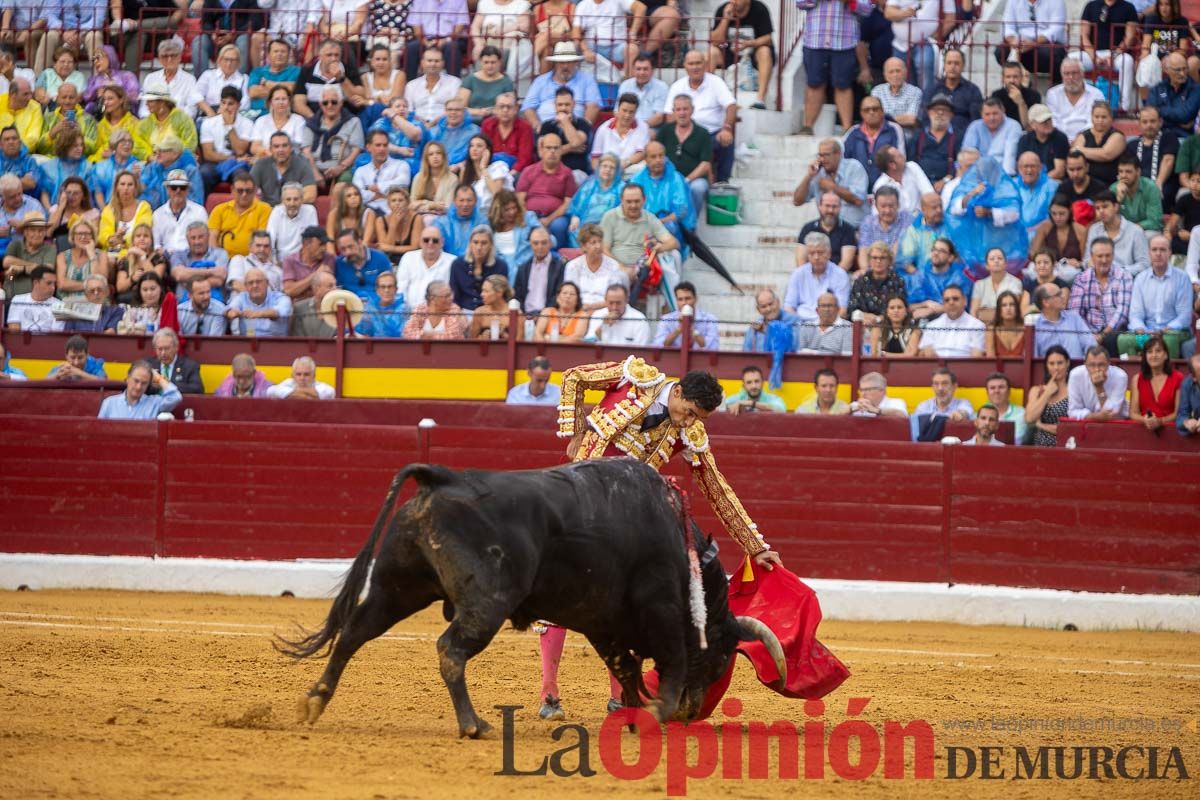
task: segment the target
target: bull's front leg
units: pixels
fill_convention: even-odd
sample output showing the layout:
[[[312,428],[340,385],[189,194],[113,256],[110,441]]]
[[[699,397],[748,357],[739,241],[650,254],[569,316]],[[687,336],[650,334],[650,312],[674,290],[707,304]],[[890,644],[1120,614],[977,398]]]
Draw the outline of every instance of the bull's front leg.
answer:
[[[495,618],[495,613],[488,615],[473,614],[460,606],[457,610],[455,619],[439,639],[437,647],[441,674],[451,696],[461,736],[475,739],[487,736],[493,727],[477,715],[470,699],[465,680],[465,668],[467,661],[485,649],[501,626],[505,617]]]

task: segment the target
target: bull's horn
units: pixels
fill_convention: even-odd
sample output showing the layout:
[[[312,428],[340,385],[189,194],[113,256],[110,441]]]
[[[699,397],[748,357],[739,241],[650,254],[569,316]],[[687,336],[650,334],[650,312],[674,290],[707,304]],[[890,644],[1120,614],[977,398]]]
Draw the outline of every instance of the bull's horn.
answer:
[[[775,634],[761,621],[755,618],[747,616],[737,616],[736,620],[745,634],[762,642],[767,649],[777,668],[781,682],[786,684],[787,678],[787,667],[784,652],[781,644]]]

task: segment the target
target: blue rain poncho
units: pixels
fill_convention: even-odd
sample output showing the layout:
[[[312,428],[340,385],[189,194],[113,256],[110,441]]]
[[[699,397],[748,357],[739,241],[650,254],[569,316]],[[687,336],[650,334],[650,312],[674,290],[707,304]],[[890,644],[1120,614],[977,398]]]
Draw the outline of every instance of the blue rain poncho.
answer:
[[[597,174],[590,175],[577,189],[567,213],[568,217],[579,217],[580,226],[591,223],[598,224],[606,211],[620,206],[620,194],[625,184],[620,175],[620,167],[612,183],[607,189],[602,186]],[[570,232],[569,243],[571,247],[579,247],[577,236],[578,230]]]
[[[947,215],[947,229],[972,277],[981,277],[987,273],[983,267],[988,250],[996,248],[1003,250],[1009,263],[1009,271],[1017,275],[1027,262],[1028,237],[1025,228],[1021,223],[1021,201],[1016,183],[1005,174],[998,160],[991,157],[981,157],[965,174],[953,193]],[[977,208],[990,208],[991,214],[980,218],[976,213]],[[978,194],[972,195],[978,187],[983,187]]]
[[[696,211],[692,205],[691,195],[687,182],[670,161],[665,159],[663,175],[656,179],[650,176],[649,169],[644,169],[635,176],[631,182],[643,187],[646,195],[645,209],[661,218],[669,214],[675,214],[678,220],[674,222],[663,222],[665,226],[680,243],[680,258],[686,262],[688,251],[681,227],[689,231],[694,230],[696,225]]]

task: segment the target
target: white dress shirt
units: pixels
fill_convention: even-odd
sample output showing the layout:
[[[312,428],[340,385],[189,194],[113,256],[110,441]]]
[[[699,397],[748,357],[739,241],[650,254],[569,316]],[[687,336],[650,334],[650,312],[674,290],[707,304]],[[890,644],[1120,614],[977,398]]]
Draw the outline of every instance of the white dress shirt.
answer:
[[[442,73],[432,90],[428,88],[426,77],[422,75],[406,84],[404,95],[416,117],[429,128],[445,115],[445,103],[456,97],[461,86],[461,79]]]
[[[406,159],[389,158],[381,165],[376,165],[373,160],[356,169],[353,175],[353,182],[362,194],[364,203],[369,207],[384,215],[388,214],[387,193],[394,187],[408,188],[411,183],[411,169]],[[378,195],[367,187],[376,186],[379,190]]]
[[[944,314],[931,321],[922,334],[921,348],[932,347],[938,357],[971,357],[974,351],[985,352],[985,323],[965,312],[956,320]]]
[[[189,200],[178,216],[171,209],[169,203],[165,203],[153,212],[152,219],[153,242],[167,253],[175,252],[188,249],[186,230],[191,223],[196,222],[208,223],[208,214],[204,206]]]
[[[679,79],[671,85],[663,109],[663,113],[672,114],[674,97],[682,93],[686,93],[692,96],[694,106],[693,121],[715,135],[725,126],[726,109],[736,101],[724,80],[711,73],[706,73],[699,88],[691,88],[688,76]]]
[[[1072,419],[1085,419],[1092,413],[1104,410],[1112,412],[1115,417],[1122,418],[1128,417],[1128,404],[1126,400],[1126,393],[1128,386],[1128,378],[1125,372],[1120,368],[1110,365],[1103,386],[1107,399],[1102,403],[1085,365],[1080,365],[1071,370],[1068,381],[1068,416]]]
[[[605,308],[598,309],[592,314],[587,334],[585,338],[590,341],[597,341],[605,344],[643,346],[649,346],[651,339],[650,325],[643,314],[631,305],[627,305],[625,312],[617,322],[610,326],[601,326],[610,312]]]
[[[279,399],[289,398],[296,389],[295,381],[291,378],[289,378],[284,381],[268,388],[266,393],[268,398]],[[336,395],[334,388],[320,381],[314,381],[314,388],[320,400],[325,400],[334,399]]]
[[[172,80],[168,81],[165,76],[165,71],[161,69],[151,73],[142,81],[143,90],[148,90],[153,87],[165,85],[175,102],[177,107],[184,111],[189,117],[195,117],[198,103],[202,97],[197,90],[197,80],[189,73],[180,67]],[[144,118],[150,114],[143,93],[137,116]]]
[[[301,236],[304,229],[311,226],[319,226],[317,212],[313,205],[305,204],[300,207],[295,218],[288,217],[285,207],[281,204],[273,208],[268,220],[266,230],[270,234],[275,255],[281,261],[287,257],[298,253],[301,245]]]
[[[882,186],[892,186],[898,191],[901,210],[907,211],[915,216],[920,212],[921,198],[924,194],[934,192],[933,186],[919,165],[912,161],[908,161],[905,166],[902,182],[898,182],[885,173],[880,175],[872,190],[877,193]]]
[[[456,257],[452,254],[444,251],[436,262],[431,267],[426,264],[422,249],[417,249],[404,254],[395,272],[398,286],[398,296],[404,297],[406,306],[411,308],[426,301],[425,295],[428,284],[436,280],[449,282],[451,267]]]
[[[1073,106],[1067,98],[1063,86],[1059,84],[1051,87],[1046,93],[1045,104],[1051,109],[1054,126],[1065,134],[1069,142],[1073,142],[1077,135],[1091,126],[1091,116],[1094,103],[1105,100],[1104,96],[1096,87],[1085,83],[1083,94]]]

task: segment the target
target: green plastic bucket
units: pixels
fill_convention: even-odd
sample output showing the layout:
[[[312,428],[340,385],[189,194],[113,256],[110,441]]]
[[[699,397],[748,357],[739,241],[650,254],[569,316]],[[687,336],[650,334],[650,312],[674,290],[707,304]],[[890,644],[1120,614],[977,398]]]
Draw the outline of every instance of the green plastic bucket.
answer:
[[[741,220],[740,211],[741,191],[740,187],[728,185],[712,186],[708,192],[706,221],[709,226],[730,226],[738,224]]]

